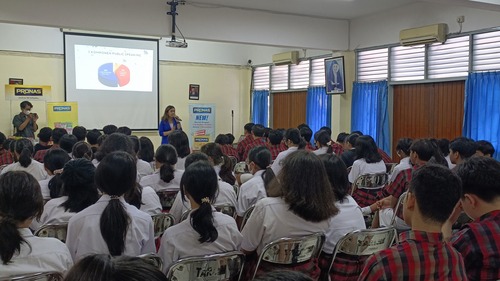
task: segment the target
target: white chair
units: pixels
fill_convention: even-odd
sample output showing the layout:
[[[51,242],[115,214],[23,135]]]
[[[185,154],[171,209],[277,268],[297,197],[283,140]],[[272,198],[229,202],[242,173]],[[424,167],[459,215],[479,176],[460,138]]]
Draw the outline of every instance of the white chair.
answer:
[[[179,191],[170,191],[165,190],[161,191],[158,191],[157,194],[159,197],[163,210],[166,211],[170,210],[172,206]]]
[[[163,261],[158,255],[153,253],[151,253],[147,254],[139,255],[138,257],[142,259],[148,263],[154,266],[160,270],[161,271],[162,271],[163,265]]]
[[[49,237],[56,238],[61,241],[65,243],[67,235],[67,229],[68,223],[66,222],[64,223],[57,223],[42,225],[34,234],[35,236],[42,237]]]
[[[62,281],[63,277],[61,273],[57,272],[40,272],[36,273],[26,274],[21,274],[4,277],[0,277],[0,281]]]
[[[154,233],[155,239],[159,237],[163,234],[166,229],[175,224],[175,219],[173,215],[168,213],[159,213],[161,214],[156,214],[151,216],[153,221],[154,227]]]
[[[387,184],[389,177],[387,173],[377,173],[375,174],[367,174],[358,176],[358,178],[354,181],[353,186],[351,193],[351,196],[355,191],[357,189],[365,189],[373,191],[381,189],[385,185]]]
[[[236,210],[235,206],[233,206],[228,204],[224,204],[222,205],[214,205],[214,207],[217,211],[230,216],[234,218],[236,217]]]
[[[236,251],[231,252],[194,257],[183,258],[171,265],[166,274],[168,280],[173,281],[181,281],[185,280],[194,281],[203,281],[207,280],[214,281],[235,281],[239,280],[244,264],[245,256],[242,252]]]

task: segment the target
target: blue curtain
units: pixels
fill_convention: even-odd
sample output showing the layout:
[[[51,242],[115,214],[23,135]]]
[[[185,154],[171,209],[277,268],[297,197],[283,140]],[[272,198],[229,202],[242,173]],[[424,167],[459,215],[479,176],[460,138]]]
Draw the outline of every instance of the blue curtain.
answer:
[[[309,87],[308,90],[306,100],[306,122],[310,127],[313,132],[313,134],[321,128],[321,127],[326,126],[331,127],[331,95],[327,95],[325,87]],[[313,139],[310,140],[313,142]]]
[[[390,133],[388,113],[388,85],[387,81],[380,81],[367,83],[353,82],[353,88],[352,106],[351,117],[351,131],[359,130],[364,134],[372,136],[379,147],[380,148],[390,155]]]
[[[268,126],[268,106],[269,90],[254,90],[252,94],[252,122],[256,124],[260,124],[266,127]]]
[[[498,151],[499,147],[500,131],[500,72],[488,72],[486,73],[470,73],[466,82],[465,93],[465,107],[464,112],[463,135],[476,140],[485,140],[490,141],[495,148],[495,159],[500,160]]]

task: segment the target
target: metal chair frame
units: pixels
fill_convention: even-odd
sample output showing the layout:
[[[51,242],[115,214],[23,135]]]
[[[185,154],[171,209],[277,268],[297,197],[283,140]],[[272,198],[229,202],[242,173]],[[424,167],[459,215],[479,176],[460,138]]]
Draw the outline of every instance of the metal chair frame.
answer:
[[[1,277],[0,280],[1,281],[43,281],[41,280],[48,281],[62,281],[63,277],[61,273],[53,271],[49,272],[40,272],[28,274],[21,274],[13,275],[5,277]]]
[[[214,205],[214,207],[217,211],[230,216],[234,218],[236,218],[236,210],[235,206],[233,206],[229,204],[222,204],[220,205]]]
[[[175,223],[175,219],[173,215],[168,213],[160,213],[151,216],[153,221],[154,227],[154,232],[155,238],[159,237],[164,233],[166,229],[174,225]],[[167,222],[170,221],[170,223]]]
[[[148,253],[150,254],[144,254],[137,256],[140,258],[159,269],[161,271],[162,271],[163,265],[163,260],[158,255],[153,253]]]
[[[172,206],[179,191],[173,191],[164,190],[156,192],[159,197],[161,205],[163,210],[169,210]]]
[[[55,223],[42,225],[37,231],[35,231],[34,235],[40,237],[49,237],[56,238],[63,242],[66,242],[68,222],[64,222],[62,223]],[[56,231],[56,235],[50,235],[49,231],[52,230]],[[63,232],[63,235],[59,236],[58,234],[59,230]]]
[[[353,189],[352,187],[351,195],[358,189],[377,190],[382,188],[387,184],[389,177],[388,173],[383,172],[385,173],[367,174],[361,175],[357,177],[353,184]],[[368,182],[371,185],[367,185]]]
[[[241,223],[240,230],[241,231],[248,220],[250,216],[254,209],[255,205],[253,205],[245,211],[243,215]]]

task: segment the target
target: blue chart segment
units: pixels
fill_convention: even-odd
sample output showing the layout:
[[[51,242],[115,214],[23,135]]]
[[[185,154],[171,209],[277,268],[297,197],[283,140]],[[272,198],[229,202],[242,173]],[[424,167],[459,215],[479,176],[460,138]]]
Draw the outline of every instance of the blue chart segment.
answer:
[[[111,87],[122,87],[126,85],[130,82],[130,71],[128,67],[122,64],[112,63],[105,63],[99,67],[98,72],[98,78],[100,83],[106,86]]]

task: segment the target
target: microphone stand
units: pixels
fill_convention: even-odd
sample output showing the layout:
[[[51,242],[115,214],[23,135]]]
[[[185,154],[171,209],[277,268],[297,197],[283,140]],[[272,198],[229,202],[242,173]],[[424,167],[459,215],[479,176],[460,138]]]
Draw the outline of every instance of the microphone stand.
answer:
[[[234,110],[231,110],[231,133],[234,137]]]

